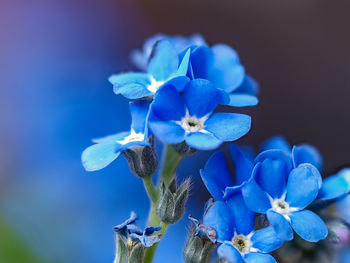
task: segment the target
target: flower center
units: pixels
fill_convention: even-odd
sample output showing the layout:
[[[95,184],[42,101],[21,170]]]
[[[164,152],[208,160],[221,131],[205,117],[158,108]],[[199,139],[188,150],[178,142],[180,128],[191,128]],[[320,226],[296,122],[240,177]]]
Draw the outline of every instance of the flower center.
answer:
[[[151,80],[150,86],[149,84],[147,88],[150,92],[155,93],[156,93],[156,92],[164,83],[164,81],[158,81],[152,77]]]
[[[202,130],[204,127],[204,121],[195,117],[185,116],[187,117],[182,118],[180,125],[181,125],[183,129],[187,132],[196,132]]]
[[[284,215],[289,215],[291,211],[290,205],[285,201],[281,199],[275,199],[271,201],[272,208],[273,210],[278,213]]]
[[[124,145],[129,143],[131,142],[144,141],[145,137],[145,135],[144,134],[140,132],[141,133],[137,133],[133,130],[132,129],[130,134],[131,135],[129,135],[122,140],[117,141],[117,143]]]
[[[235,235],[232,239],[232,243],[235,248],[241,253],[244,254],[249,253],[252,247],[252,243],[250,239],[246,236],[241,234],[239,235]]]

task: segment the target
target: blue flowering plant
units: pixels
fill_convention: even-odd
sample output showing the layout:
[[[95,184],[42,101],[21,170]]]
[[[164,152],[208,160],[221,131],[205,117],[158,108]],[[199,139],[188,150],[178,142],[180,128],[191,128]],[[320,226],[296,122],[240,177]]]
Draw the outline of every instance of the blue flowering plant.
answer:
[[[248,133],[251,128],[251,117],[246,114],[235,112],[238,107],[251,107],[257,105],[259,88],[255,80],[248,75],[236,51],[225,44],[208,45],[201,35],[186,37],[159,34],[147,40],[142,49],[132,52],[132,61],[141,71],[116,74],[109,78],[115,94],[124,96],[130,102],[131,125],[130,130],[93,140],[94,144],[82,152],[82,163],[87,171],[96,171],[104,168],[121,155],[125,158],[131,171],[142,180],[151,203],[147,225],[144,230],[136,226],[137,215],[132,211],[129,219],[114,228],[116,235],[116,248],[115,263],[136,262],[152,262],[159,243],[170,225],[177,223],[183,217],[191,186],[190,178],[179,184],[176,176],[177,168],[183,158],[203,150],[214,150],[224,143],[236,141]],[[322,244],[345,244],[344,234],[348,228],[344,218],[329,209],[345,198],[350,190],[350,174],[348,169],[322,180],[322,158],[317,149],[310,145],[304,144],[291,147],[283,137],[273,137],[263,143],[259,152],[232,144],[228,147],[230,158],[220,151],[214,153],[200,172],[202,180],[212,197],[206,204],[202,220],[189,216],[192,223],[183,252],[185,263],[207,263],[216,258],[219,262],[288,262],[287,254],[291,249],[301,251],[299,260],[303,260],[303,248],[301,242],[316,244],[313,248],[316,256]],[[158,161],[157,142],[163,145],[162,159]],[[157,180],[152,176],[158,172]]]

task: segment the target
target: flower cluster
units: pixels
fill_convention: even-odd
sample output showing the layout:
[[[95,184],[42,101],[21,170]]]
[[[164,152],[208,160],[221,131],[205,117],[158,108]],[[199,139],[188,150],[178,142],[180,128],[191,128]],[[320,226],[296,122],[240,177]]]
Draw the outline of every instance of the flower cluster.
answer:
[[[87,171],[98,171],[110,164],[120,155],[124,156],[132,172],[142,179],[151,202],[147,226],[144,231],[135,225],[136,215],[133,211],[129,219],[114,228],[117,234],[115,263],[152,262],[157,243],[170,225],[179,221],[184,214],[192,180],[187,179],[181,184],[177,184],[176,169],[183,158],[200,150],[214,150],[223,143],[235,141],[247,134],[251,127],[251,117],[245,114],[232,112],[236,107],[248,107],[257,105],[258,85],[246,72],[235,50],[224,44],[208,45],[202,36],[194,35],[189,37],[160,35],[147,39],[142,49],[132,52],[132,61],[142,72],[128,72],[112,75],[109,79],[115,94],[124,96],[130,103],[131,125],[130,130],[93,140],[94,144],[82,152],[82,163]],[[248,148],[230,144],[229,151],[234,173],[233,177],[224,153],[219,151],[213,154],[200,172],[201,178],[213,198],[206,203],[202,222],[189,215],[192,224],[183,253],[185,263],[209,263],[215,246],[220,262],[237,263],[272,263],[277,261],[270,253],[274,252],[282,262],[303,262],[305,250],[310,261],[319,262],[319,252],[332,245],[344,244],[350,241],[349,222],[328,210],[332,204],[346,197],[350,191],[350,169],[344,169],[326,179],[322,179],[322,158],[317,149],[307,144],[292,146],[282,137],[278,136],[265,141],[258,153]],[[155,145],[156,141],[164,143],[162,162],[157,184],[152,179],[158,168],[158,157]],[[303,248],[313,243],[312,252]],[[290,257],[291,251],[298,251],[297,257]]]
[[[255,158],[252,152],[234,145],[230,145],[230,153],[234,166],[236,182],[233,183],[225,157],[222,152],[217,152],[212,155],[201,172],[201,177],[211,195],[217,200],[208,210],[204,216],[204,225],[216,230],[220,246],[218,250],[219,256],[229,262],[276,262],[271,256],[266,254],[277,249],[286,241],[292,240],[294,236],[293,230],[304,240],[310,242],[317,242],[326,238],[328,234],[328,229],[325,223],[316,213],[321,204],[322,208],[331,202],[340,199],[350,192],[350,174],[348,169],[344,170],[333,176],[329,177],[323,181],[319,171],[322,167],[322,159],[318,151],[310,145],[298,145],[291,148],[287,142],[281,137],[274,137],[263,144],[262,151]],[[262,225],[263,229],[254,230],[256,214],[262,215],[265,220]]]
[[[130,131],[108,136],[104,138],[93,140],[96,144],[88,148],[83,152],[82,159],[85,169],[89,171],[102,169],[118,157],[124,150],[142,146],[149,145],[149,137],[153,135],[162,142],[169,144],[177,144],[184,141],[190,146],[196,149],[206,150],[215,149],[223,142],[237,140],[249,131],[251,124],[251,118],[247,115],[236,113],[213,113],[219,104],[237,107],[254,106],[259,102],[256,97],[258,87],[254,80],[246,74],[236,52],[228,46],[221,44],[209,47],[202,38],[194,36],[188,39],[177,37],[156,36],[145,43],[144,50],[134,53],[138,65],[146,71],[142,72],[130,72],[113,75],[108,79],[113,85],[115,94],[119,94],[130,100],[130,110],[132,118],[132,123]]]

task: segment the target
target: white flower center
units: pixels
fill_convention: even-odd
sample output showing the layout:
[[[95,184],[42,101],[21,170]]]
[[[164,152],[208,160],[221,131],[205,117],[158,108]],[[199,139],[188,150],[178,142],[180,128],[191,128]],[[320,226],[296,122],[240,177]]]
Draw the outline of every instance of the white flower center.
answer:
[[[252,249],[255,250],[252,247],[252,243],[249,237],[241,234],[239,235],[234,235],[234,237],[232,239],[232,243],[235,248],[242,254],[246,254],[252,251]]]
[[[181,119],[181,121],[176,121],[176,123],[180,125],[187,133],[196,132],[200,131],[201,132],[206,132],[204,129],[205,125],[204,124],[208,117],[206,116],[199,118],[198,118],[194,116],[190,116],[188,111],[187,109],[186,116]]]
[[[276,212],[283,215],[287,215],[288,216],[290,214],[291,210],[289,203],[288,203],[282,199],[273,199],[271,203],[272,209]]]
[[[145,135],[144,134],[140,132],[141,133],[137,133],[133,130],[131,130],[131,133],[122,140],[117,141],[117,143],[124,145],[129,143],[131,142],[144,141],[145,137]]]
[[[156,91],[166,82],[162,81],[158,81],[152,77],[151,76],[151,81],[150,86],[149,84],[147,88],[150,92],[155,93],[156,93]]]

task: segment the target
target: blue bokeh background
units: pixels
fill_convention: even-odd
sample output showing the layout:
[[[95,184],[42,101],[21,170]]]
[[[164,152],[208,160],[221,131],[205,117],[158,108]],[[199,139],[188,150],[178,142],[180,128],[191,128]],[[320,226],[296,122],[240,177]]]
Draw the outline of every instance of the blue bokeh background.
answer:
[[[141,182],[129,173],[125,160],[121,158],[102,171],[91,173],[84,172],[80,162],[80,154],[93,138],[128,129],[130,120],[127,100],[114,95],[107,78],[113,73],[133,69],[129,59],[130,51],[141,46],[144,39],[158,32],[187,35],[198,32],[204,34],[210,43],[225,42],[237,48],[250,73],[261,82],[261,106],[249,111],[254,117],[253,132],[242,141],[257,146],[264,139],[276,133],[284,133],[292,143],[307,141],[320,148],[325,157],[327,173],[349,162],[350,150],[350,124],[346,118],[349,111],[350,55],[350,37],[346,32],[350,19],[345,10],[350,10],[349,2],[341,1],[332,4],[327,1],[294,1],[288,4],[277,1],[253,1],[249,4],[226,1],[169,1],[103,0],[99,1],[41,0],[1,0],[0,5],[0,194],[0,215],[44,262],[76,262],[93,263],[112,262],[114,250],[114,235],[112,227],[125,219],[132,208],[140,215],[140,225],[145,223],[149,204]],[[179,170],[180,178],[193,176],[193,190],[187,211],[199,217],[208,195],[199,179],[198,171],[210,153],[205,152],[184,160]],[[172,226],[160,246],[156,262],[182,262],[181,256],[188,221],[184,219],[176,226]]]

